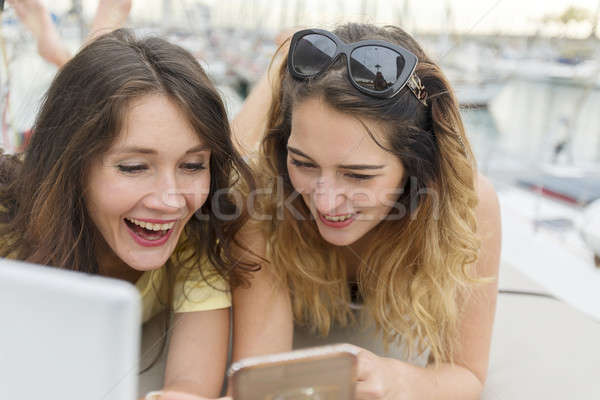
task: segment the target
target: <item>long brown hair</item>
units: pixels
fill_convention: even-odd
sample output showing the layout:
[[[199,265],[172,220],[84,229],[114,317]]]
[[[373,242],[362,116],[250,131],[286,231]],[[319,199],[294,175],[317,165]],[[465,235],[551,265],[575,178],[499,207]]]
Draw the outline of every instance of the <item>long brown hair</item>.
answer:
[[[473,282],[470,270],[477,259],[480,244],[476,234],[475,208],[478,202],[475,189],[476,167],[452,89],[440,69],[408,34],[396,27],[381,28],[363,24],[346,24],[333,32],[347,43],[368,39],[379,39],[399,44],[417,55],[419,62],[415,71],[428,93],[428,105],[424,106],[406,87],[392,99],[379,99],[357,92],[348,79],[345,60],[340,60],[324,73],[305,82],[296,81],[287,73],[285,59],[274,85],[274,97],[267,121],[267,132],[261,147],[260,169],[274,193],[282,188],[286,199],[294,196],[294,191],[287,170],[287,142],[291,132],[291,119],[295,105],[310,98],[319,98],[335,110],[355,117],[385,122],[386,140],[376,144],[400,158],[405,170],[405,186],[392,213],[406,211],[400,218],[387,218],[368,233],[371,245],[363,257],[365,262],[357,269],[358,285],[366,306],[388,343],[403,340],[407,353],[429,349],[435,361],[452,360],[458,341],[458,326],[461,300]],[[334,323],[347,324],[354,318],[349,307],[350,294],[340,249],[322,239],[301,196],[290,203],[301,215],[301,219],[280,202],[265,200],[266,206],[273,218],[265,227],[269,242],[271,266],[291,289],[295,318],[325,335]]]
[[[192,219],[186,224],[182,242],[178,244],[176,267],[185,263],[198,266],[207,258],[220,275],[235,283],[239,279],[231,251],[236,233],[245,221],[246,211],[238,208],[227,191],[238,179],[253,188],[253,179],[249,169],[232,145],[230,129],[224,105],[215,88],[197,61],[184,49],[159,38],[152,37],[138,40],[130,31],[121,29],[100,37],[86,46],[58,72],[44,98],[33,129],[34,135],[23,155],[2,157],[0,164],[0,204],[2,208],[0,234],[0,254],[50,266],[98,274],[96,245],[102,238],[89,217],[84,202],[86,178],[92,161],[106,152],[119,134],[128,105],[135,99],[151,94],[162,94],[177,104],[198,135],[211,149],[210,171],[211,179],[209,198],[198,212],[201,217]]]

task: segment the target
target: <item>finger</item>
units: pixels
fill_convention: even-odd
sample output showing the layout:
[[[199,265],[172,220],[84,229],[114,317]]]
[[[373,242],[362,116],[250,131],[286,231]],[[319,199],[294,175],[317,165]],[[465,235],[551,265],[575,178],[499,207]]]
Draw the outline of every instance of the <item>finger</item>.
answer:
[[[188,393],[172,391],[166,391],[161,394],[156,400],[211,400],[202,396],[193,395]],[[232,400],[232,397],[223,397],[213,400]]]
[[[164,391],[157,400],[207,400],[206,398],[188,393],[175,391]]]
[[[358,382],[355,388],[355,400],[374,400],[383,398],[384,394],[383,387],[378,381],[371,380],[366,382]]]
[[[370,352],[361,348],[357,355],[357,382],[365,381],[369,380],[373,373],[374,365],[374,355]]]

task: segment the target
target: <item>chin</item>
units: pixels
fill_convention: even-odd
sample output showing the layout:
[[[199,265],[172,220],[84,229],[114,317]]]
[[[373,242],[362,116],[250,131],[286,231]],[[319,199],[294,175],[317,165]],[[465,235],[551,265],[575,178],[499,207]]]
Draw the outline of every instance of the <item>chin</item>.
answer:
[[[352,244],[360,238],[355,235],[346,233],[339,232],[335,233],[327,232],[323,232],[320,228],[319,230],[320,234],[323,239],[327,242],[335,246],[347,246]]]
[[[122,259],[133,269],[144,272],[158,269],[165,265],[169,258],[161,257],[143,257],[137,258],[127,257],[129,258]]]

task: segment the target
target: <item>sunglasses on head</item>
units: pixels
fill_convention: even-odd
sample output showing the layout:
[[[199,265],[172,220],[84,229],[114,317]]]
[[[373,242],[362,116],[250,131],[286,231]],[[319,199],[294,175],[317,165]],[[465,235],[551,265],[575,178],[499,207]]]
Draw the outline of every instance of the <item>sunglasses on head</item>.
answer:
[[[396,95],[403,88],[407,86],[419,101],[426,106],[427,102],[427,94],[419,78],[414,73],[418,60],[415,55],[403,47],[382,40],[366,40],[348,44],[329,31],[318,29],[307,29],[296,32],[291,40],[287,62],[288,71],[295,79],[306,79],[314,77],[325,71],[337,60],[340,55],[344,54],[346,59],[349,79],[355,88],[363,93],[380,98],[390,98]]]

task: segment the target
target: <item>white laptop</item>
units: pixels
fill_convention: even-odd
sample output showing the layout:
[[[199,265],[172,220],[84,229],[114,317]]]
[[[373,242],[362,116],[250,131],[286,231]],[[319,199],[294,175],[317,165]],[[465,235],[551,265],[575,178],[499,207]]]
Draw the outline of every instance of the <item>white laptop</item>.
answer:
[[[4,259],[0,259],[0,395],[2,399],[21,400],[135,400],[137,393],[137,388],[141,309],[139,295],[134,286],[122,281]]]

